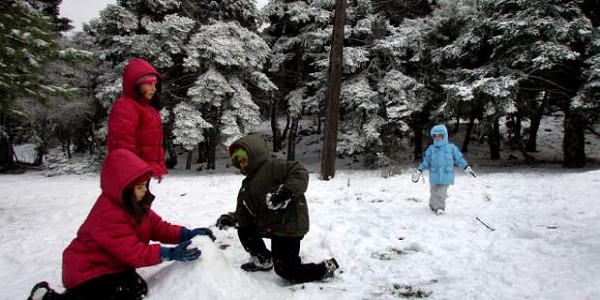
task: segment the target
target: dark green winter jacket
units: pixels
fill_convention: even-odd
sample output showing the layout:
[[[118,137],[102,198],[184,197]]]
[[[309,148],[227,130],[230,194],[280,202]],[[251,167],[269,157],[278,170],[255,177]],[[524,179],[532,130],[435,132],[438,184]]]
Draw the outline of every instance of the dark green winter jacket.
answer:
[[[309,217],[306,199],[304,194],[307,189],[309,179],[307,170],[298,162],[272,158],[269,148],[261,136],[257,135],[249,135],[234,142],[229,148],[229,156],[239,148],[243,148],[247,151],[249,164],[246,171],[246,175],[238,194],[235,214],[240,227],[255,226],[264,235],[288,236],[297,237],[305,235],[309,229]],[[285,209],[275,210],[268,209],[265,201],[266,194],[276,191],[281,184],[294,193],[294,197]]]

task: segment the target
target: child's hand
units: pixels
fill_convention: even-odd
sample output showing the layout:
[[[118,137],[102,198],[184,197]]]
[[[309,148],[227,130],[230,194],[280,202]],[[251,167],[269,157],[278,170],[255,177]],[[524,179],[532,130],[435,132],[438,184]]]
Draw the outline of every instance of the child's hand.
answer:
[[[417,183],[419,180],[422,174],[422,171],[418,169],[413,173],[411,180],[412,182]]]
[[[463,170],[470,175],[475,178],[477,177],[473,170],[472,170],[470,166],[468,166]]]

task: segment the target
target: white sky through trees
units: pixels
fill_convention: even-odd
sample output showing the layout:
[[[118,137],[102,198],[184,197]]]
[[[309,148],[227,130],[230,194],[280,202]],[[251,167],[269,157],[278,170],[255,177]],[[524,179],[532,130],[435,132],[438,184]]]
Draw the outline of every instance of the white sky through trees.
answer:
[[[60,9],[61,16],[71,19],[75,30],[81,30],[83,24],[88,22],[92,19],[98,17],[101,10],[109,4],[116,4],[117,0],[63,0]],[[269,0],[256,0],[257,6],[260,8],[266,4]]]

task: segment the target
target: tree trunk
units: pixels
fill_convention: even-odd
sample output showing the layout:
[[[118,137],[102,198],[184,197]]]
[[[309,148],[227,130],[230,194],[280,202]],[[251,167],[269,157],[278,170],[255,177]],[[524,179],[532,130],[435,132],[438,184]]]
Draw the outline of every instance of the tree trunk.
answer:
[[[278,115],[279,108],[279,104],[280,100],[278,99],[273,99],[271,102],[271,127],[273,139],[273,152],[279,152],[282,148],[282,138],[281,131],[278,120],[279,114]]]
[[[500,137],[499,124],[499,120],[498,118],[494,118],[491,131],[489,134],[489,141],[488,141],[490,148],[490,158],[494,160],[499,159],[500,159]]]
[[[0,171],[4,171],[14,166],[14,156],[12,150],[12,146],[9,140],[9,137],[2,132],[0,132]]]
[[[573,111],[568,108],[565,109],[564,126],[563,149],[563,166],[566,168],[580,168],[586,166],[585,141],[585,123],[583,118],[577,111]]]
[[[201,163],[205,163],[207,160],[207,146],[206,142],[200,142],[202,143],[198,143],[197,148],[198,146],[198,157],[196,162],[199,164]]]
[[[421,160],[423,152],[422,134],[423,130],[423,126],[420,122],[416,121],[418,122],[414,122],[413,131],[414,129],[413,145],[414,143],[414,160],[417,161]]]
[[[297,136],[298,126],[300,118],[292,118],[290,128],[289,127],[288,147],[287,160],[291,161],[296,159],[295,158],[295,149]]]
[[[47,152],[47,147],[45,142],[41,142],[39,146],[36,149],[36,155],[34,160],[33,165],[37,166],[41,166],[43,163],[43,158],[44,156]]]
[[[95,124],[93,121],[90,123],[90,127],[89,138],[90,136],[89,143],[89,154],[92,155],[94,154],[97,141],[97,139],[95,133]]]
[[[456,123],[454,127],[453,128],[452,133],[455,134],[459,132],[460,128],[460,116],[457,116],[456,119]]]
[[[536,111],[531,118],[529,132],[529,137],[526,143],[525,151],[532,152],[537,152],[537,135],[541,124],[541,120],[543,116],[545,109],[547,101],[547,95],[545,95],[540,105]]]
[[[218,130],[220,129],[215,127],[208,129],[209,134],[208,135],[207,142],[208,146],[207,151],[207,160],[206,169],[209,170],[215,170],[216,168],[216,148],[218,144],[219,137]]]
[[[346,0],[337,0],[336,3],[334,18],[334,24],[332,38],[332,46],[329,58],[329,66],[328,87],[325,99],[325,124],[324,137],[321,155],[321,180],[329,180],[335,176],[335,170],[337,139],[339,120],[339,111],[342,73],[344,32],[346,3]]]
[[[520,148],[522,144],[522,133],[521,135],[522,129],[522,117],[520,113],[516,115],[516,119],[515,124],[513,135],[514,133],[513,139],[514,137],[514,142],[518,149],[519,148]]]
[[[468,147],[470,143],[470,139],[471,135],[474,125],[475,117],[473,113],[470,117],[469,123],[467,126],[467,128],[465,136],[461,150],[461,152],[466,153],[468,152]]]
[[[191,170],[193,157],[193,150],[187,150],[187,154],[186,165],[185,169],[187,170]]]

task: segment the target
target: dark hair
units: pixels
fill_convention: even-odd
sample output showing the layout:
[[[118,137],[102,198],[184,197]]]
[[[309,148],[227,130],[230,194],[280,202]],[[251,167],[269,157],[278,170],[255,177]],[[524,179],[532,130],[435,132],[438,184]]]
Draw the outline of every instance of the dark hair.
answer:
[[[148,191],[146,193],[141,201],[136,201],[133,188],[126,188],[124,191],[122,196],[123,204],[127,212],[133,216],[137,224],[140,224],[144,217],[147,215],[155,196]]]

